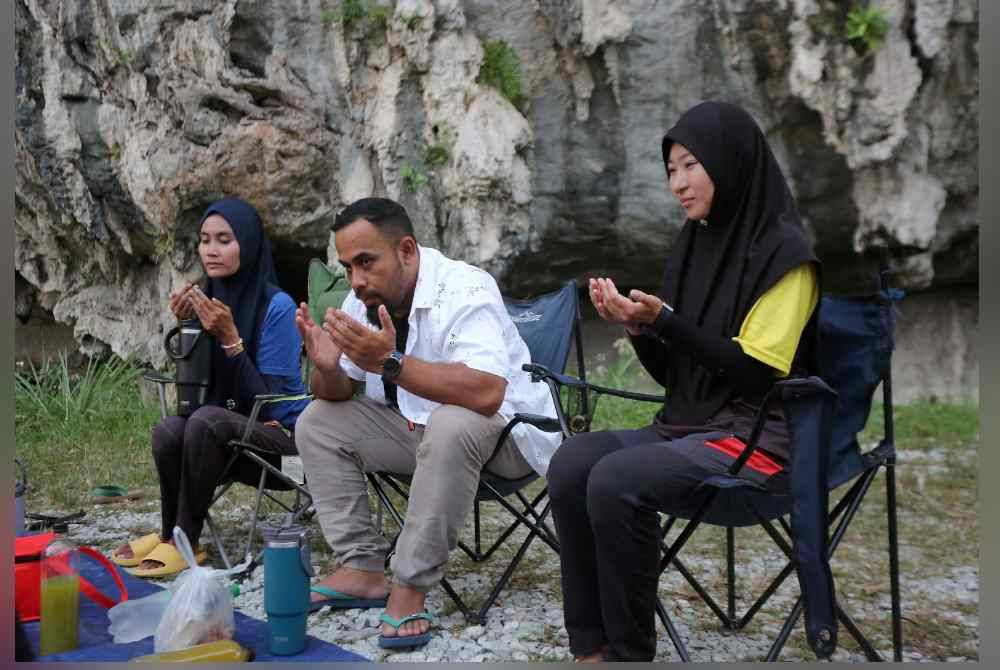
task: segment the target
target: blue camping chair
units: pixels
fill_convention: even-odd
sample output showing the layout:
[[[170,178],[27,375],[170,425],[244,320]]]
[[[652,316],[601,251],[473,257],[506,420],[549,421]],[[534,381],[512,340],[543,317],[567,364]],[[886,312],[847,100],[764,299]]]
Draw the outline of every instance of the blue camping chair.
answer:
[[[766,658],[775,661],[804,610],[806,639],[819,658],[827,658],[836,650],[839,621],[872,661],[884,660],[836,600],[829,562],[881,467],[886,470],[888,541],[894,661],[902,661],[902,643],[895,491],[895,464],[890,367],[894,320],[892,303],[903,294],[888,287],[887,272],[883,266],[876,294],[865,298],[822,297],[819,315],[821,377],[793,378],[777,382],[765,399],[745,448],[726,474],[704,481],[705,499],[671,543],[665,542],[680,517],[666,516],[662,529],[660,574],[674,566],[728,630],[742,630],[792,572],[796,572],[801,593]],[[741,618],[736,615],[735,578],[735,527],[760,525],[789,559],[784,567]],[[768,491],[736,475],[756,449],[768,406],[780,399],[783,404],[793,442],[787,492]],[[726,528],[727,607],[724,611],[678,557],[681,550],[702,522]],[[864,428],[871,409],[873,393],[881,382],[883,391],[884,437],[872,450],[862,454],[856,435]],[[603,388],[536,369],[533,377],[600,394],[661,403],[664,398]],[[690,661],[690,656],[660,599],[656,611],[682,661]],[[851,480],[855,482],[830,511],[829,492]]]
[[[507,425],[499,437],[494,456],[515,425],[527,423],[547,432],[563,433],[564,439],[572,434],[589,428],[592,412],[586,393],[580,392],[581,386],[562,394],[559,380],[568,360],[571,344],[575,343],[579,375],[586,380],[582,349],[577,286],[572,280],[559,290],[528,301],[505,299],[507,310],[530,351],[532,363],[561,373],[546,379],[557,410],[557,418],[518,413]],[[529,500],[524,489],[539,478],[536,472],[515,481],[499,477],[488,471],[491,458],[484,464],[474,504],[473,547],[461,541],[458,546],[475,562],[487,561],[522,524],[528,531],[503,573],[475,612],[444,578],[440,584],[469,622],[483,624],[488,611],[496,601],[534,540],[538,538],[558,554],[559,548],[556,534],[547,521],[551,509],[545,486]],[[405,500],[408,496],[409,475],[384,472],[366,474],[378,501],[401,530],[405,519],[387,493],[387,487]],[[481,530],[481,505],[485,502],[496,502],[513,517],[512,521],[484,551]]]
[[[882,268],[877,294],[865,298],[822,297],[819,310],[820,345],[819,366],[822,377],[790,379],[777,383],[764,401],[764,409],[779,398],[783,404],[793,442],[787,493],[780,494],[763,490],[735,475],[755,450],[765,414],[761,411],[746,448],[727,474],[704,482],[708,492],[704,502],[669,546],[664,542],[661,572],[674,565],[729,630],[742,630],[793,571],[797,576],[801,592],[766,658],[776,660],[800,616],[805,615],[804,626],[808,643],[819,658],[828,658],[836,650],[839,621],[871,661],[884,660],[837,601],[829,562],[881,467],[886,469],[887,512],[890,590],[894,660],[902,661],[902,645],[895,491],[895,458],[891,387],[891,359],[894,319],[892,303],[903,294],[888,287],[886,270]],[[761,525],[789,561],[741,618],[735,614],[735,526]],[[727,611],[723,611],[677,558],[686,541],[702,522],[727,527]],[[863,454],[856,437],[868,420],[874,392],[881,382],[883,391],[884,437],[875,448]],[[661,601],[656,610],[682,660],[690,658]],[[828,493],[853,479],[854,483],[830,511]],[[666,539],[677,518],[671,516],[664,524],[663,535]]]

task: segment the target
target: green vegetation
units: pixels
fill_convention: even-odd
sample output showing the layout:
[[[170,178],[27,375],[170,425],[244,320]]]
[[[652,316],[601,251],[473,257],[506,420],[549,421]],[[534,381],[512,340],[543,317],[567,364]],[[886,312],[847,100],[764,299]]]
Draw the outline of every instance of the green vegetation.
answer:
[[[340,13],[337,9],[330,7],[322,7],[320,14],[320,18],[322,25],[326,28],[330,27],[339,20]]]
[[[366,18],[367,12],[367,4],[362,0],[342,0],[340,14],[339,18],[345,30],[350,30],[355,26],[359,24]]]
[[[114,46],[107,40],[101,39],[98,44],[101,48],[116,65],[124,67],[130,66],[134,59],[134,53],[130,50],[121,48]]]
[[[368,18],[370,26],[369,30],[382,35],[386,32],[391,14],[391,9],[383,6],[370,6],[368,12]]]
[[[400,174],[408,191],[415,192],[428,181],[427,177],[420,169],[408,164],[404,164],[400,170]]]
[[[321,20],[324,26],[328,27],[335,23],[340,23],[346,33],[357,29],[364,38],[372,39],[380,43],[384,38],[392,12],[390,7],[378,5],[368,0],[342,0],[338,8],[324,7],[321,11]]]
[[[408,16],[402,17],[402,18],[408,30],[415,30],[419,26],[422,21],[424,17],[417,15]]]
[[[879,7],[870,5],[864,6],[856,4],[848,12],[845,29],[845,37],[854,44],[862,55],[871,54],[880,47],[888,30],[888,23],[884,10]]]
[[[81,504],[94,486],[115,483],[131,488],[148,487],[156,481],[149,448],[150,430],[159,417],[158,409],[142,400],[136,381],[142,371],[130,362],[114,358],[101,362],[90,360],[82,370],[73,370],[65,354],[38,367],[21,363],[15,371],[15,437],[17,453],[27,467],[30,487],[29,498],[65,508]]]
[[[156,259],[161,259],[173,252],[175,244],[175,238],[174,231],[170,230],[161,234],[154,243],[154,248],[153,252]]]
[[[450,160],[455,140],[452,130],[448,127],[444,127],[439,130],[435,127],[437,141],[425,147],[424,163],[428,166],[432,168],[443,166]]]
[[[494,40],[487,42],[484,46],[484,57],[477,80],[481,84],[491,86],[496,89],[516,107],[520,108],[523,101],[520,64],[516,53],[504,40]]]
[[[424,162],[429,166],[434,167],[439,167],[447,163],[451,155],[450,148],[446,145],[438,143],[432,145],[428,145],[425,152]]]

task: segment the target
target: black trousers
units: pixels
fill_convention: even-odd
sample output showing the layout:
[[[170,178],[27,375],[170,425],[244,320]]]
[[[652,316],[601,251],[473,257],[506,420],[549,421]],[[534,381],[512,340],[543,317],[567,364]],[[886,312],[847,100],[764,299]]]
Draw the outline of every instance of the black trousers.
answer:
[[[573,655],[588,655],[606,647],[609,661],[652,661],[656,651],[655,608],[660,556],[658,511],[689,518],[705,500],[708,490],[696,490],[706,477],[725,472],[735,459],[719,450],[706,446],[704,441],[728,437],[732,433],[717,431],[693,434],[668,441],[649,428],[578,434],[563,443],[552,458],[547,475],[554,520],[559,539],[565,622]],[[745,466],[740,475],[765,485],[768,477]]]
[[[169,416],[159,422],[152,431],[152,453],[159,477],[162,520],[161,539],[171,539],[174,526],[180,526],[193,546],[197,546],[215,489],[222,481],[223,472],[233,452],[225,445],[229,440],[241,438],[249,417],[215,406],[204,406],[188,417]],[[284,455],[297,454],[293,439],[280,428],[257,423],[250,435],[248,442]],[[238,458],[227,478],[256,486],[263,468],[246,458]],[[265,460],[280,468],[280,456],[266,456]]]

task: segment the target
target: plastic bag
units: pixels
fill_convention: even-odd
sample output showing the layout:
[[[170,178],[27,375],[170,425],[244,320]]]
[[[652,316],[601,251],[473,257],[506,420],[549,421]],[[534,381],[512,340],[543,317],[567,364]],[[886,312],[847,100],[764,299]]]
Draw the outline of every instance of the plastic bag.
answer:
[[[164,589],[158,592],[138,599],[131,599],[118,604],[107,611],[110,622],[108,631],[113,637],[114,643],[119,644],[128,643],[146,638],[154,634],[172,596],[172,590]]]
[[[196,645],[222,639],[231,639],[235,629],[232,597],[223,577],[243,571],[249,564],[249,558],[243,563],[228,570],[221,570],[197,566],[189,540],[180,528],[175,528],[173,534],[175,545],[190,567],[176,580],[176,587],[167,607],[156,629],[154,637],[154,651],[158,653],[183,649]]]

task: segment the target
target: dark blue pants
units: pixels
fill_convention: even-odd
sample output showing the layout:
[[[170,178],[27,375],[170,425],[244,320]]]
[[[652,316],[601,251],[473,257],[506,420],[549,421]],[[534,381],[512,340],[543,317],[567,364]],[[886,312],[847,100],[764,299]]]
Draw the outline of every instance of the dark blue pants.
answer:
[[[564,442],[553,457],[547,475],[553,515],[559,538],[565,622],[573,655],[582,656],[607,648],[608,661],[651,661],[656,651],[655,608],[660,556],[658,511],[689,518],[705,500],[708,489],[696,490],[707,476],[726,472],[734,459],[723,452],[705,445],[705,441],[728,437],[732,434],[718,431],[694,434],[668,441],[649,428],[581,434]],[[763,485],[768,477],[745,466],[740,475]]]

